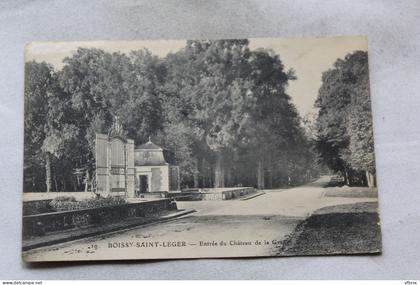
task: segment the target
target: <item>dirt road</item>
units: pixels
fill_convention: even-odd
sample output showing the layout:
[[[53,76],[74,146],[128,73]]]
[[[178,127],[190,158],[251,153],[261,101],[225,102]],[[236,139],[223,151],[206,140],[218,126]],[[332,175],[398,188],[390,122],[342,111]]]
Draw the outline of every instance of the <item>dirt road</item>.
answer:
[[[267,190],[265,194],[249,200],[178,202],[178,208],[183,209],[194,208],[197,212],[186,217],[166,222],[149,225],[119,232],[29,251],[24,253],[28,259],[40,259],[47,256],[51,259],[62,260],[85,259],[102,259],[104,253],[114,259],[167,258],[199,256],[206,257],[263,256],[275,254],[274,248],[291,233],[299,222],[307,217],[314,211],[323,207],[349,203],[378,201],[376,198],[348,198],[324,197],[325,188],[322,186],[329,181],[329,177],[323,177],[315,182],[300,187],[285,189]]]

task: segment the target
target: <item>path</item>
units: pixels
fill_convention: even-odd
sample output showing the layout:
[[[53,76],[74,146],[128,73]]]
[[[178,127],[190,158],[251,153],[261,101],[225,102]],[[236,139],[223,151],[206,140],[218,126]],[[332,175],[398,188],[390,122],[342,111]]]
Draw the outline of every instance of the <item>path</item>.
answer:
[[[328,206],[353,203],[377,201],[377,198],[348,198],[324,197],[324,185],[329,181],[329,177],[323,177],[316,181],[304,186],[287,189],[265,190],[266,194],[249,200],[178,202],[178,208],[194,208],[197,212],[187,217],[174,220],[168,222],[145,226],[114,233],[35,250],[24,253],[28,259],[41,259],[46,258],[62,260],[83,259],[102,259],[105,250],[110,259],[122,259],[194,257],[200,256],[211,257],[252,256],[264,256],[274,254],[273,248],[276,243],[280,243],[288,234],[292,233],[297,224],[316,210]],[[227,244],[221,246],[221,240]],[[257,239],[262,244],[256,244]]]

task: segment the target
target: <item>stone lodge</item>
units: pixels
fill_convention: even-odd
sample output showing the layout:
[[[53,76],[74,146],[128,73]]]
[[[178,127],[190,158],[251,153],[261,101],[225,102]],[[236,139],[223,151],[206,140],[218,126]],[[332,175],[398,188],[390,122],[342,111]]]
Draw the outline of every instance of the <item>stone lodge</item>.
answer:
[[[170,164],[167,159],[169,152],[158,146],[151,141],[150,136],[148,142],[136,148],[134,146],[134,141],[127,138],[117,117],[108,134],[96,134],[95,148],[96,168],[96,193],[102,196],[122,196],[128,198],[134,198],[141,197],[142,193],[157,192],[166,192],[175,190],[179,190],[179,170],[178,166]]]

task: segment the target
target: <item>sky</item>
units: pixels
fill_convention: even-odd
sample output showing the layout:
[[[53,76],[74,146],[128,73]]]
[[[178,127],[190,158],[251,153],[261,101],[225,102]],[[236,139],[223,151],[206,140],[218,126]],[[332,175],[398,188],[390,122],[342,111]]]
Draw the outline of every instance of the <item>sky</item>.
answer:
[[[294,68],[297,80],[290,82],[286,91],[291,97],[301,116],[315,112],[314,103],[317,97],[321,82],[322,73],[332,67],[333,63],[339,58],[344,58],[346,54],[359,50],[367,51],[367,37],[363,36],[353,36],[349,37],[300,38],[289,38],[285,39],[273,38],[253,38],[249,39],[249,46],[251,50],[262,48],[271,49],[278,54],[286,69]],[[25,53],[25,60],[45,61],[51,64],[59,70],[63,65],[62,60],[76,51],[78,47],[93,47],[102,49],[111,52],[118,52],[128,53],[132,50],[136,50],[146,48],[156,55],[162,57],[166,56],[169,52],[175,52],[184,47],[186,42],[185,40],[156,40],[152,41],[101,41],[79,42],[34,42],[27,45]]]

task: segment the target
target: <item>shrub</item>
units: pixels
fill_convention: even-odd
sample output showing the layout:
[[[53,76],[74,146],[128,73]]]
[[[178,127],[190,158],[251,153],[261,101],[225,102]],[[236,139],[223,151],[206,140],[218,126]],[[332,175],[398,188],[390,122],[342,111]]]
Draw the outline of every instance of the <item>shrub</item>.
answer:
[[[59,196],[55,198],[52,200],[59,201],[65,201],[74,202],[76,201],[75,197],[71,196]]]
[[[57,211],[68,211],[75,210],[88,209],[108,206],[112,206],[116,205],[125,204],[126,202],[124,198],[118,197],[109,196],[107,197],[98,197],[77,201],[72,197],[70,197],[74,199],[56,199],[59,198],[64,198],[62,197],[58,197],[52,201],[51,200],[50,206]]]
[[[23,215],[34,215],[44,213],[53,212],[54,210],[50,207],[51,199],[46,199],[46,200],[26,201],[23,202]]]
[[[60,211],[59,210],[62,206],[64,204],[68,203],[72,203],[76,202],[76,201],[75,197],[71,196],[57,196],[59,197],[55,197],[49,204],[52,209],[56,211]]]

